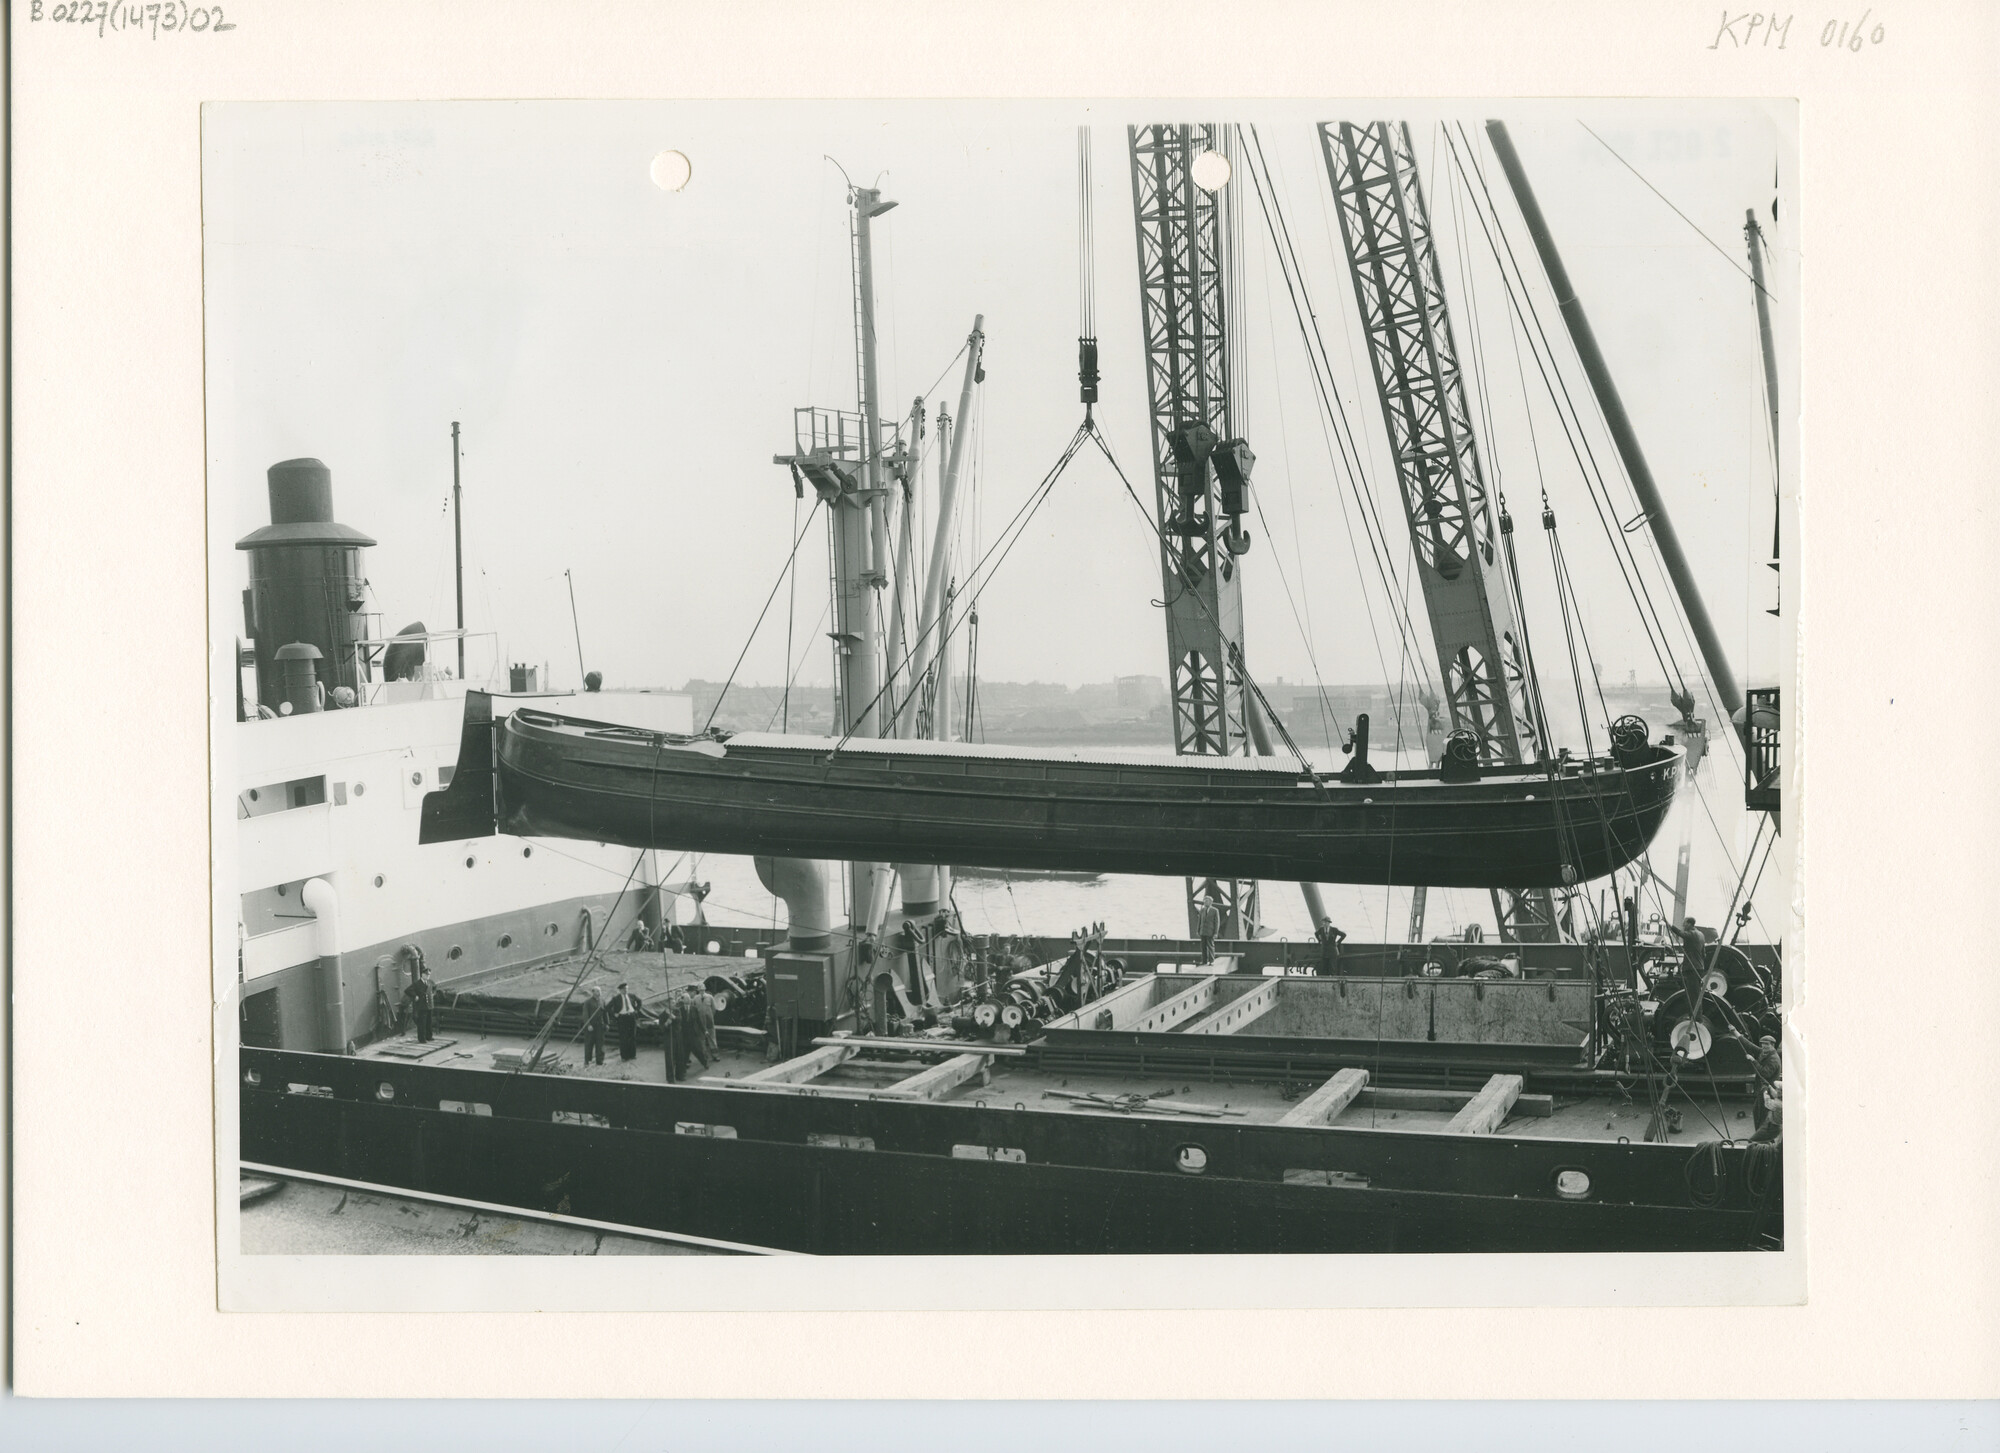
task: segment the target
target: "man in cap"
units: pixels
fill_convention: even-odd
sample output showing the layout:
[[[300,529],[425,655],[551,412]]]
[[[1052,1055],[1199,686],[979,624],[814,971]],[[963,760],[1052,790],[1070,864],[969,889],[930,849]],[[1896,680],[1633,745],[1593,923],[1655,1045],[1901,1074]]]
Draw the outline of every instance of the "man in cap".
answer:
[[[628,983],[621,981],[618,987],[618,993],[611,1002],[610,1015],[618,1030],[621,1061],[634,1061],[637,1056],[637,1028],[644,1011],[639,998],[630,992]]]
[[[419,961],[405,995],[406,1002],[410,1008],[416,1031],[416,1038],[419,1043],[431,1042],[433,1035],[433,1017],[435,1001],[435,987],[428,974],[427,968]]]

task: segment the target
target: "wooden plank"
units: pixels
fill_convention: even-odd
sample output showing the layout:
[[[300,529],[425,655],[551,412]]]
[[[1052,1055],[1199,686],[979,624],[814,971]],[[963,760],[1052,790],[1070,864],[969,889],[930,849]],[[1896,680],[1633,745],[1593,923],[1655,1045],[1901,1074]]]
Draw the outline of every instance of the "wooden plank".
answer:
[[[1261,986],[1216,1008],[1184,1029],[1183,1034],[1234,1034],[1273,1008],[1283,983],[1282,978],[1263,982]]]
[[[1343,1068],[1320,1087],[1290,1109],[1277,1123],[1288,1126],[1322,1126],[1331,1123],[1361,1092],[1368,1082],[1368,1071],[1356,1068]]]
[[[1518,1075],[1495,1074],[1446,1127],[1447,1132],[1469,1134],[1491,1134],[1499,1127],[1520,1095],[1523,1087],[1523,1078]]]
[[[1161,1002],[1127,1027],[1136,1032],[1162,1032],[1189,1021],[1213,1003],[1216,995],[1217,976],[1212,975],[1172,998]]]
[[[984,1073],[988,1062],[985,1055],[973,1053],[959,1055],[885,1087],[883,1093],[903,1098],[930,1100],[940,1099],[953,1088]]]
[[[811,1080],[851,1058],[859,1051],[855,1046],[843,1044],[824,1046],[804,1055],[743,1077],[735,1083],[756,1085],[775,1084],[796,1084]]]
[[[1354,1102],[1356,1107],[1401,1111],[1428,1111],[1456,1113],[1475,1099],[1475,1092],[1432,1089],[1405,1089],[1370,1087],[1364,1089]],[[1524,1094],[1517,1098],[1510,1112],[1515,1115],[1548,1118],[1554,1114],[1554,1097],[1550,1094]]]
[[[989,1056],[1019,1057],[1028,1055],[1027,1049],[985,1044],[974,1045],[962,1040],[933,1039],[921,1036],[897,1037],[827,1036],[814,1039],[811,1044],[822,1047],[851,1047],[888,1049],[902,1051],[950,1054],[968,1052]]]
[[[752,1082],[748,1080],[705,1076],[693,1082],[704,1088],[744,1091],[766,1095],[785,1095],[863,1100],[881,1100],[893,1098],[884,1089],[861,1085],[830,1085],[815,1083]]]

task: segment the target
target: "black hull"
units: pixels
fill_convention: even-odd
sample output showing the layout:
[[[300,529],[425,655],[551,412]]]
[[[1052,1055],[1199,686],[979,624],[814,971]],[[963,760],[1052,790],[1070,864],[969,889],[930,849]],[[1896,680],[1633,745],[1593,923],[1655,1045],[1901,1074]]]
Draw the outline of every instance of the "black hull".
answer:
[[[1780,1198],[1740,1145],[1722,1149],[1720,1187],[1693,1147],[1169,1122],[955,1105],[912,1105],[434,1068],[245,1049],[240,1064],[261,1082],[242,1085],[240,1157],[248,1161],[435,1193],[790,1250],[828,1254],[999,1254],[1744,1250],[1783,1227]],[[1589,1200],[1562,1201],[1552,1189],[1562,1169],[1584,1169],[1594,1187]],[[1008,1147],[1026,1160],[971,1159],[955,1147]],[[1208,1157],[1199,1176],[1175,1168],[1190,1144]],[[604,1126],[552,1123],[556,1110],[602,1116]],[[678,1127],[729,1125],[737,1138],[716,1140]],[[868,1150],[809,1144],[813,1135],[867,1142]],[[485,1105],[491,1114],[441,1112],[440,1100]],[[1314,1173],[1343,1172],[1333,1183],[1297,1184]],[[1721,1196],[1714,1206],[1696,1204],[1695,1189]],[[288,1083],[332,1092],[288,1093]]]
[[[1683,755],[1675,748],[1649,748],[1622,763],[1602,759],[1558,775],[1537,768],[1485,769],[1475,781],[1445,782],[1434,773],[1387,774],[1378,783],[1311,782],[1296,770],[1178,760],[1094,761],[1053,754],[923,750],[851,743],[837,753],[808,739],[684,742],[519,710],[497,726],[494,773],[461,770],[449,791],[426,801],[425,841],[468,835],[482,815],[502,832],[691,851],[900,862],[949,862],[989,868],[1484,888],[1552,887],[1603,877],[1642,854],[1672,805]]]

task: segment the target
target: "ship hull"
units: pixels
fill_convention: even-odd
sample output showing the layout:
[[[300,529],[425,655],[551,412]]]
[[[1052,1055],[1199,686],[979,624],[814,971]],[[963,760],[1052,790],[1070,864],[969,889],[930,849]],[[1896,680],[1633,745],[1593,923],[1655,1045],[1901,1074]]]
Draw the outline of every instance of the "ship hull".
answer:
[[[940,748],[899,743],[834,744],[813,739],[757,738],[688,742],[518,710],[497,726],[493,819],[501,832],[703,852],[960,864],[988,868],[1483,888],[1555,887],[1605,876],[1643,853],[1672,804],[1683,757],[1676,747],[1652,747],[1621,762],[1603,759],[1557,773],[1543,768],[1484,769],[1474,781],[1446,782],[1433,773],[1386,774],[1371,784],[1310,777],[1275,760],[1228,762]]]
[[[758,1095],[750,1092],[455,1070],[253,1050],[242,1052],[241,1153],[245,1161],[389,1186],[820,1255],[1743,1250],[1783,1225],[1775,1187],[1758,1196],[1743,1144],[1722,1148],[1721,1201],[1697,1203],[1689,1181],[1695,1147],[1153,1121],[990,1107]],[[1570,1202],[1553,1193],[1558,1172],[1578,1169],[1590,1176],[1592,1197]],[[1191,1143],[1207,1157],[1201,1175],[1178,1170]]]

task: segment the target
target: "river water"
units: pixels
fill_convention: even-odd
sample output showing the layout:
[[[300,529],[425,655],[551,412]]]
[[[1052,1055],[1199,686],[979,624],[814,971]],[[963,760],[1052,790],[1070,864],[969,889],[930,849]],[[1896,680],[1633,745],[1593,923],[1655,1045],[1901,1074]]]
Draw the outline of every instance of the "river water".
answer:
[[[960,879],[953,898],[969,933],[1067,935],[1071,930],[1101,921],[1113,937],[1189,936],[1184,881],[1179,878],[1109,875],[1094,883]],[[1686,785],[1648,854],[1654,871],[1671,882],[1683,828],[1692,834],[1689,910],[1705,924],[1717,925],[1727,911],[1755,828],[1726,759],[1713,758],[1701,767],[1697,785]],[[762,887],[748,858],[708,856],[693,860],[691,876],[712,886],[705,913],[713,922],[783,928],[784,906]],[[1374,885],[1325,884],[1320,891],[1330,917],[1355,942],[1400,942],[1408,937],[1412,890]],[[1457,935],[1473,923],[1495,937],[1493,906],[1485,890],[1433,889],[1428,894],[1424,936]],[[1261,909],[1268,937],[1309,943],[1312,925],[1298,886],[1274,882],[1261,885]],[[1781,925],[1778,868],[1775,858],[1758,895],[1758,912],[1743,935],[1749,941],[1770,941]],[[1411,768],[1424,766],[1422,751],[1396,753],[1375,749],[1370,756],[1377,766]],[[1670,894],[1656,885],[1642,899],[1641,917],[1670,911]],[[659,867],[669,883],[690,877],[689,865],[662,853]],[[1317,767],[1337,769],[1346,759],[1322,748],[1306,751]],[[1591,896],[1612,911],[1609,884],[1591,884]],[[842,875],[830,868],[829,888],[838,893]],[[685,921],[692,910],[683,902],[678,916]]]

